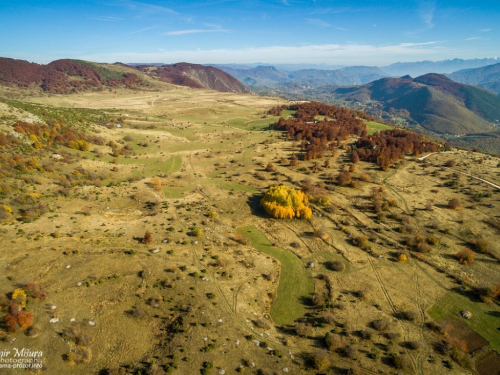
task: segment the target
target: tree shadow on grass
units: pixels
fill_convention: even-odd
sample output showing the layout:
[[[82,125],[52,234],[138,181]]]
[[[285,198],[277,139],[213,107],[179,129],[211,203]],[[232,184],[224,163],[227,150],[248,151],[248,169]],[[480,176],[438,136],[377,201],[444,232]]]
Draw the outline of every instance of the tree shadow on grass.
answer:
[[[268,216],[265,211],[260,204],[260,199],[261,201],[262,195],[260,194],[253,194],[247,199],[247,203],[249,206],[251,210],[253,215],[263,218],[267,218]]]

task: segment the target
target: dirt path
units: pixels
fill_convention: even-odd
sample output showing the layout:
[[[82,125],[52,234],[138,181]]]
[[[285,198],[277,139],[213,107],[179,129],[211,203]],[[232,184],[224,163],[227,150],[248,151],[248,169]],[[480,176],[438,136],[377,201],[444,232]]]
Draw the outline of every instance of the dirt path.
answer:
[[[500,190],[500,186],[492,182],[476,176],[458,170],[453,168],[443,166],[438,164],[430,163],[430,164],[434,166],[443,168],[463,175],[480,181],[485,183],[499,190]],[[435,154],[436,153],[432,153],[418,159],[416,160],[422,161],[431,156]]]

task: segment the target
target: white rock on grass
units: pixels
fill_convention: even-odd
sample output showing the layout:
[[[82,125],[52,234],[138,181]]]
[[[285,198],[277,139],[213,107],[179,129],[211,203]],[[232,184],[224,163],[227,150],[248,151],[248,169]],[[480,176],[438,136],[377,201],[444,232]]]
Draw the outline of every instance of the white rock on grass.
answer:
[[[51,323],[56,323],[60,320],[57,318],[52,318],[48,321]]]

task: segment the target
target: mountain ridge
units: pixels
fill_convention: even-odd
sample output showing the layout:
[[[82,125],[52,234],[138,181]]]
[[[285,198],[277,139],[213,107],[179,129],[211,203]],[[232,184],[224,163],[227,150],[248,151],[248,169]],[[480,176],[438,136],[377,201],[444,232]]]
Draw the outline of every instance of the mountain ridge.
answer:
[[[253,93],[250,89],[233,77],[219,69],[196,64],[182,63],[161,66],[153,65],[142,65],[136,66],[119,63],[111,64],[103,64],[80,60],[64,59],[57,60],[45,65],[33,63],[26,61],[0,57],[0,84],[7,86],[16,86],[22,88],[38,88],[45,92],[59,94],[68,94],[88,90],[102,90],[106,88],[123,87],[130,89],[146,89],[151,88],[151,79],[172,84],[197,88],[211,89],[222,92]]]

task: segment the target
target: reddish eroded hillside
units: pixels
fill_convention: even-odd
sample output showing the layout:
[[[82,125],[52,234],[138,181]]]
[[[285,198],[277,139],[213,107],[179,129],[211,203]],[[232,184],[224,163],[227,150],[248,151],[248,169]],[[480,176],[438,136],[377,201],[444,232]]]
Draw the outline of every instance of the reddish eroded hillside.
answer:
[[[217,68],[197,64],[183,63],[176,63],[178,64],[166,65],[156,67],[145,65],[138,65],[137,69],[150,76],[161,81],[177,85],[186,86],[194,88],[206,88],[222,92],[245,93],[252,93],[251,89],[230,75]]]
[[[112,87],[123,86],[129,88],[134,88],[143,84],[135,73],[119,73],[100,67],[96,64],[76,60],[64,59],[54,61],[46,65],[42,65],[25,61],[6,58],[0,58],[0,84],[25,88],[30,87],[39,87],[44,91],[52,93],[62,94],[71,93],[83,90],[93,89],[97,89],[101,90],[105,87]]]

